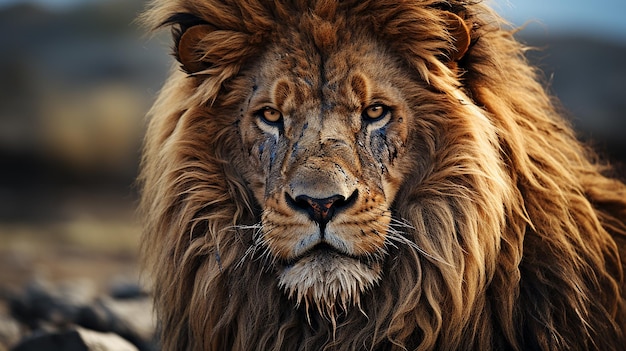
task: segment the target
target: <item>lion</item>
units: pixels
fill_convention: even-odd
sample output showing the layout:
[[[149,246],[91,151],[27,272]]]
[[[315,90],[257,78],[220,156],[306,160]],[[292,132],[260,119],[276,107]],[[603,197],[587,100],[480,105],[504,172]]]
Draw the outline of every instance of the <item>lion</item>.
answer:
[[[142,19],[154,28],[171,27],[174,41],[174,68],[151,111],[141,168],[144,264],[151,276],[163,350],[624,350],[626,343],[626,287],[623,279],[626,256],[626,186],[611,175],[611,167],[577,139],[560,108],[543,86],[541,75],[524,57],[527,48],[513,37],[514,31],[483,2],[452,0],[276,0],[155,0]]]

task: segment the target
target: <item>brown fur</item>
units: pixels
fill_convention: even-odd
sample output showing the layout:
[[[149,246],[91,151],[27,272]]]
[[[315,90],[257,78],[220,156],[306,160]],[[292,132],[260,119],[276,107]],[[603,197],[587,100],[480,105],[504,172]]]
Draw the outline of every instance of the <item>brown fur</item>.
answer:
[[[483,4],[470,1],[345,1],[325,0],[265,1],[156,0],[143,19],[154,26],[172,25],[181,69],[177,66],[152,109],[141,174],[145,223],[143,251],[147,269],[151,273],[164,350],[623,350],[626,343],[626,290],[623,273],[626,256],[626,185],[602,174],[606,171],[575,138],[523,56],[525,48],[501,27],[504,23]],[[301,188],[324,197],[328,184],[344,189],[348,183],[359,191],[355,201],[327,225],[335,235],[333,254],[304,252],[302,260],[295,249],[315,226],[282,195]],[[361,121],[360,111],[381,95],[392,108],[387,123]],[[284,129],[262,121],[253,107],[258,101],[284,114]],[[471,41],[465,56],[457,44],[455,31],[468,27]],[[448,28],[451,12],[463,18],[467,26]],[[318,267],[319,278],[307,283],[312,267]]]

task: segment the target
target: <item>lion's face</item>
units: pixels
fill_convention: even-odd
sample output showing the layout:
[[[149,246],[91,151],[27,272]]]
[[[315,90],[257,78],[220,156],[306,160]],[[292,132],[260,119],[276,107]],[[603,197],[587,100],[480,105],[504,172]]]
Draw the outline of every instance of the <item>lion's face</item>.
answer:
[[[239,126],[247,156],[245,173],[262,210],[261,229],[257,243],[276,264],[279,284],[289,295],[301,301],[331,305],[338,300],[343,304],[358,302],[359,294],[375,283],[381,276],[381,264],[393,239],[391,207],[407,167],[407,139],[413,114],[400,85],[419,89],[415,83],[411,84],[399,65],[372,42],[360,42],[358,47],[347,47],[334,53],[323,62],[318,55],[302,56],[302,52],[316,51],[285,45],[274,46],[250,71],[251,94],[241,107],[242,121]]]

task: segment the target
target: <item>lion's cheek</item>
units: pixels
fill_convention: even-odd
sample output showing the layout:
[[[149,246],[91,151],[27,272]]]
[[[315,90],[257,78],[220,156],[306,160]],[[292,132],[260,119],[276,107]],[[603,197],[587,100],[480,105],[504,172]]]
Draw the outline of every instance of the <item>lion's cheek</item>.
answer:
[[[407,173],[410,172],[411,161],[407,159],[407,131],[404,124],[400,123],[396,123],[391,127],[384,130],[380,130],[373,134],[365,145],[369,145],[369,148],[365,148],[361,145],[360,155],[369,155],[361,161],[366,167],[364,179],[378,179],[378,185],[381,189],[384,196],[384,201],[388,204],[393,203],[396,195],[400,188]]]
[[[278,142],[272,137],[262,137],[255,135],[255,140],[243,140],[246,154],[241,155],[242,162],[237,171],[242,174],[248,185],[248,188],[253,194],[257,203],[264,207],[266,202],[272,202],[277,203],[281,200],[271,199],[276,194],[282,194],[283,183],[284,183],[281,173],[281,163],[277,160],[283,158],[285,154],[284,147],[280,148]]]
[[[344,242],[349,243],[349,248],[346,253],[355,256],[362,256],[375,255],[381,252],[384,248],[385,243],[390,221],[391,215],[383,216],[374,215],[367,213],[361,218],[352,218],[329,225],[326,236],[330,239],[335,238]]]
[[[385,195],[385,200],[389,203],[393,203],[398,192],[402,185],[404,174],[399,171],[394,169],[387,174],[383,176],[382,183],[383,191]]]
[[[273,222],[264,221],[263,228],[263,240],[270,254],[281,262],[290,262],[307,251],[319,241],[319,236],[318,229],[312,224],[307,225],[291,222],[284,224],[277,224]]]

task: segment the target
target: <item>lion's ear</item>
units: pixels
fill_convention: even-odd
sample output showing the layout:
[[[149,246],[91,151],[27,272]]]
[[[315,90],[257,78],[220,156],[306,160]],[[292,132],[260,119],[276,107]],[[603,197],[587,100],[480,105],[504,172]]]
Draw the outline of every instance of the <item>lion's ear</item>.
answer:
[[[206,54],[206,50],[203,51],[202,44],[203,39],[206,38],[209,33],[215,29],[211,26],[202,24],[190,27],[181,36],[176,49],[177,51],[177,58],[187,73],[191,74],[199,72],[209,67],[210,63],[205,60]]]
[[[454,40],[454,49],[449,53],[449,57],[452,62],[456,62],[462,59],[468,50],[470,45],[471,38],[469,29],[465,21],[458,15],[451,12],[445,12],[445,20],[450,34]]]

